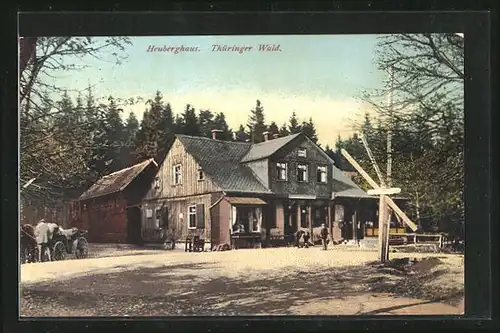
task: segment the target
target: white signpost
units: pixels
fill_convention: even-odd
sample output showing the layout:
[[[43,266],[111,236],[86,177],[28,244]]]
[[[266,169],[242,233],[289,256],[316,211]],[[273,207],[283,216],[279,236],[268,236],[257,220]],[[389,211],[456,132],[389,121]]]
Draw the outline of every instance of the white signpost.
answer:
[[[404,223],[410,227],[413,231],[417,231],[417,225],[410,220],[407,216],[388,195],[395,194],[402,192],[400,188],[386,188],[381,175],[368,147],[365,141],[364,142],[365,146],[375,168],[378,176],[381,181],[382,186],[376,183],[363,169],[346,150],[342,149],[341,152],[342,154],[368,183],[374,188],[367,191],[368,195],[379,195],[379,230],[378,234],[379,238],[379,260],[382,262],[386,262],[389,257],[389,242],[390,220],[389,207],[398,216],[402,219]]]
[[[401,192],[401,189],[399,188],[381,188],[377,189],[373,189],[367,190],[367,193],[370,195],[388,195],[397,194]]]

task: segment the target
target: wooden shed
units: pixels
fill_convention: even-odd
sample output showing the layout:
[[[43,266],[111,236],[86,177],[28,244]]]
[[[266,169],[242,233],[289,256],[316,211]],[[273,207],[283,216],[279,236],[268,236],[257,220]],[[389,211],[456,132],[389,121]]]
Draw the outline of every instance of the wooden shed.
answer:
[[[147,191],[157,171],[158,164],[152,158],[140,163],[105,176],[99,180],[79,197],[81,215],[79,228],[87,229],[89,242],[102,243],[119,243],[138,244],[142,243],[141,234],[141,212],[138,204]]]

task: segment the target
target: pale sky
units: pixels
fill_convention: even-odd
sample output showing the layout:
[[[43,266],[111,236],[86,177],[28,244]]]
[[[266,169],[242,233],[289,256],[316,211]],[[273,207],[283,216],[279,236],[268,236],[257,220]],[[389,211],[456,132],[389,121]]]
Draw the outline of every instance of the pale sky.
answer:
[[[90,67],[78,72],[59,73],[57,77],[58,85],[67,87],[71,90],[83,90],[90,84],[94,86],[94,94],[99,97],[112,96],[122,98],[142,96],[145,100],[153,97],[157,89],[162,92],[165,102],[170,102],[175,113],[180,113],[188,103],[198,109],[209,109],[214,112],[224,112],[230,127],[236,130],[240,124],[246,124],[250,111],[255,105],[257,98],[263,103],[267,124],[274,120],[280,127],[295,111],[300,120],[314,118],[321,145],[333,145],[338,134],[345,137],[351,134],[349,120],[370,109],[357,99],[364,89],[381,87],[385,73],[377,70],[375,63],[375,52],[376,35],[284,35],[278,36],[179,36],[133,37],[131,46],[126,46],[127,60],[119,65],[111,61],[99,61],[92,59],[81,60]],[[149,45],[173,47],[179,46],[198,47],[199,52],[147,52]],[[235,46],[252,46],[253,50],[241,53],[236,52],[215,52],[211,49],[213,44]],[[135,112],[140,121],[146,106],[142,103],[124,109],[124,119],[130,111]],[[258,52],[259,44],[280,44],[280,52]]]

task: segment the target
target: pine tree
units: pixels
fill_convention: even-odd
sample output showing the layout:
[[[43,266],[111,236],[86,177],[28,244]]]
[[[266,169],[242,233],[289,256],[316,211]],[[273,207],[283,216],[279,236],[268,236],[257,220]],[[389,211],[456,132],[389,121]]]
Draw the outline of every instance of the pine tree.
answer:
[[[327,144],[324,151],[334,162],[335,166],[338,168],[340,168],[341,164],[341,160],[338,154],[336,154],[334,150]]]
[[[133,153],[135,150],[135,145],[136,135],[139,129],[139,123],[137,118],[134,112],[130,112],[128,118],[126,119],[124,133],[125,131],[125,142],[124,146],[122,150],[122,157],[125,166],[131,166],[137,162]]]
[[[233,139],[233,134],[227,123],[225,116],[225,114],[221,112],[216,114],[213,123],[213,129],[217,129],[222,131],[222,133],[219,133],[219,137],[221,140],[225,140],[229,141]]]
[[[280,126],[279,133],[280,137],[284,137],[290,135],[290,133],[286,124],[285,122],[281,127]]]
[[[87,89],[87,94],[85,97],[85,121],[89,128],[92,142],[92,146],[90,148],[90,156],[88,160],[89,179],[88,180],[89,184],[106,174],[105,151],[106,144],[105,131],[106,130],[105,125],[104,114],[98,105],[96,105],[96,101],[90,86]]]
[[[258,101],[257,99],[255,108],[251,110],[251,113],[248,120],[247,125],[249,132],[250,137],[252,142],[257,143],[264,141],[263,133],[267,130],[265,123],[264,109],[259,99]]]
[[[154,99],[147,102],[150,107],[144,113],[139,130],[136,135],[135,145],[136,147],[135,155],[137,156],[137,160],[140,161],[149,158],[154,158],[158,161],[162,161],[169,148],[169,138],[173,136],[172,131],[174,127],[171,123],[173,116],[169,104],[165,106],[162,99],[163,99],[161,92],[157,91]]]
[[[250,139],[249,138],[248,134],[247,134],[243,125],[240,125],[238,130],[236,133],[236,141],[243,142],[245,142]]]
[[[201,110],[199,111],[198,122],[201,136],[206,137],[211,137],[211,131],[214,127],[214,114],[209,110]]]
[[[293,112],[291,117],[289,120],[288,132],[291,134],[296,134],[301,132],[301,130],[302,130],[298,120],[295,112]]]
[[[318,139],[314,123],[313,122],[312,118],[310,118],[308,122],[303,122],[302,125],[302,132],[312,141],[317,144],[318,143]]]
[[[111,95],[108,99],[108,104],[106,108],[105,125],[105,132],[104,137],[106,141],[106,163],[105,173],[110,173],[122,169],[125,164],[122,160],[122,151],[126,138],[124,125],[121,118],[121,114],[122,110],[118,107],[114,98]]]
[[[273,139],[275,135],[281,136],[280,135],[280,130],[276,123],[276,122],[273,121],[268,127],[269,137],[271,139]]]
[[[125,129],[128,140],[126,141],[133,141],[137,132],[139,129],[139,123],[137,117],[134,112],[130,112],[128,117],[126,120],[125,125]]]
[[[196,115],[195,110],[190,104],[187,104],[185,109],[182,115],[183,122],[182,125],[182,134],[194,136],[200,136],[201,132],[200,127],[198,123],[198,119]]]

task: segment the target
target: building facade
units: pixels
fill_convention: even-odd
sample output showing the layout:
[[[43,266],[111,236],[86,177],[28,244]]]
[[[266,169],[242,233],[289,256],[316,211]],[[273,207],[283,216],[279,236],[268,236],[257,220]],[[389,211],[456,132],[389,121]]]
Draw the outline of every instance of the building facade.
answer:
[[[294,233],[300,229],[308,229],[313,235],[313,240],[319,240],[319,231],[322,224],[326,225],[335,240],[348,237],[360,239],[365,236],[364,221],[375,220],[377,200],[358,187],[354,182],[335,166],[333,160],[317,145],[301,133],[280,138],[268,139],[258,144],[218,140],[214,130],[212,138],[177,135],[171,148],[158,170],[141,203],[141,234],[144,242],[182,242],[197,235],[211,245],[228,244],[239,246],[260,246],[290,242]],[[350,233],[347,227],[351,223]]]

